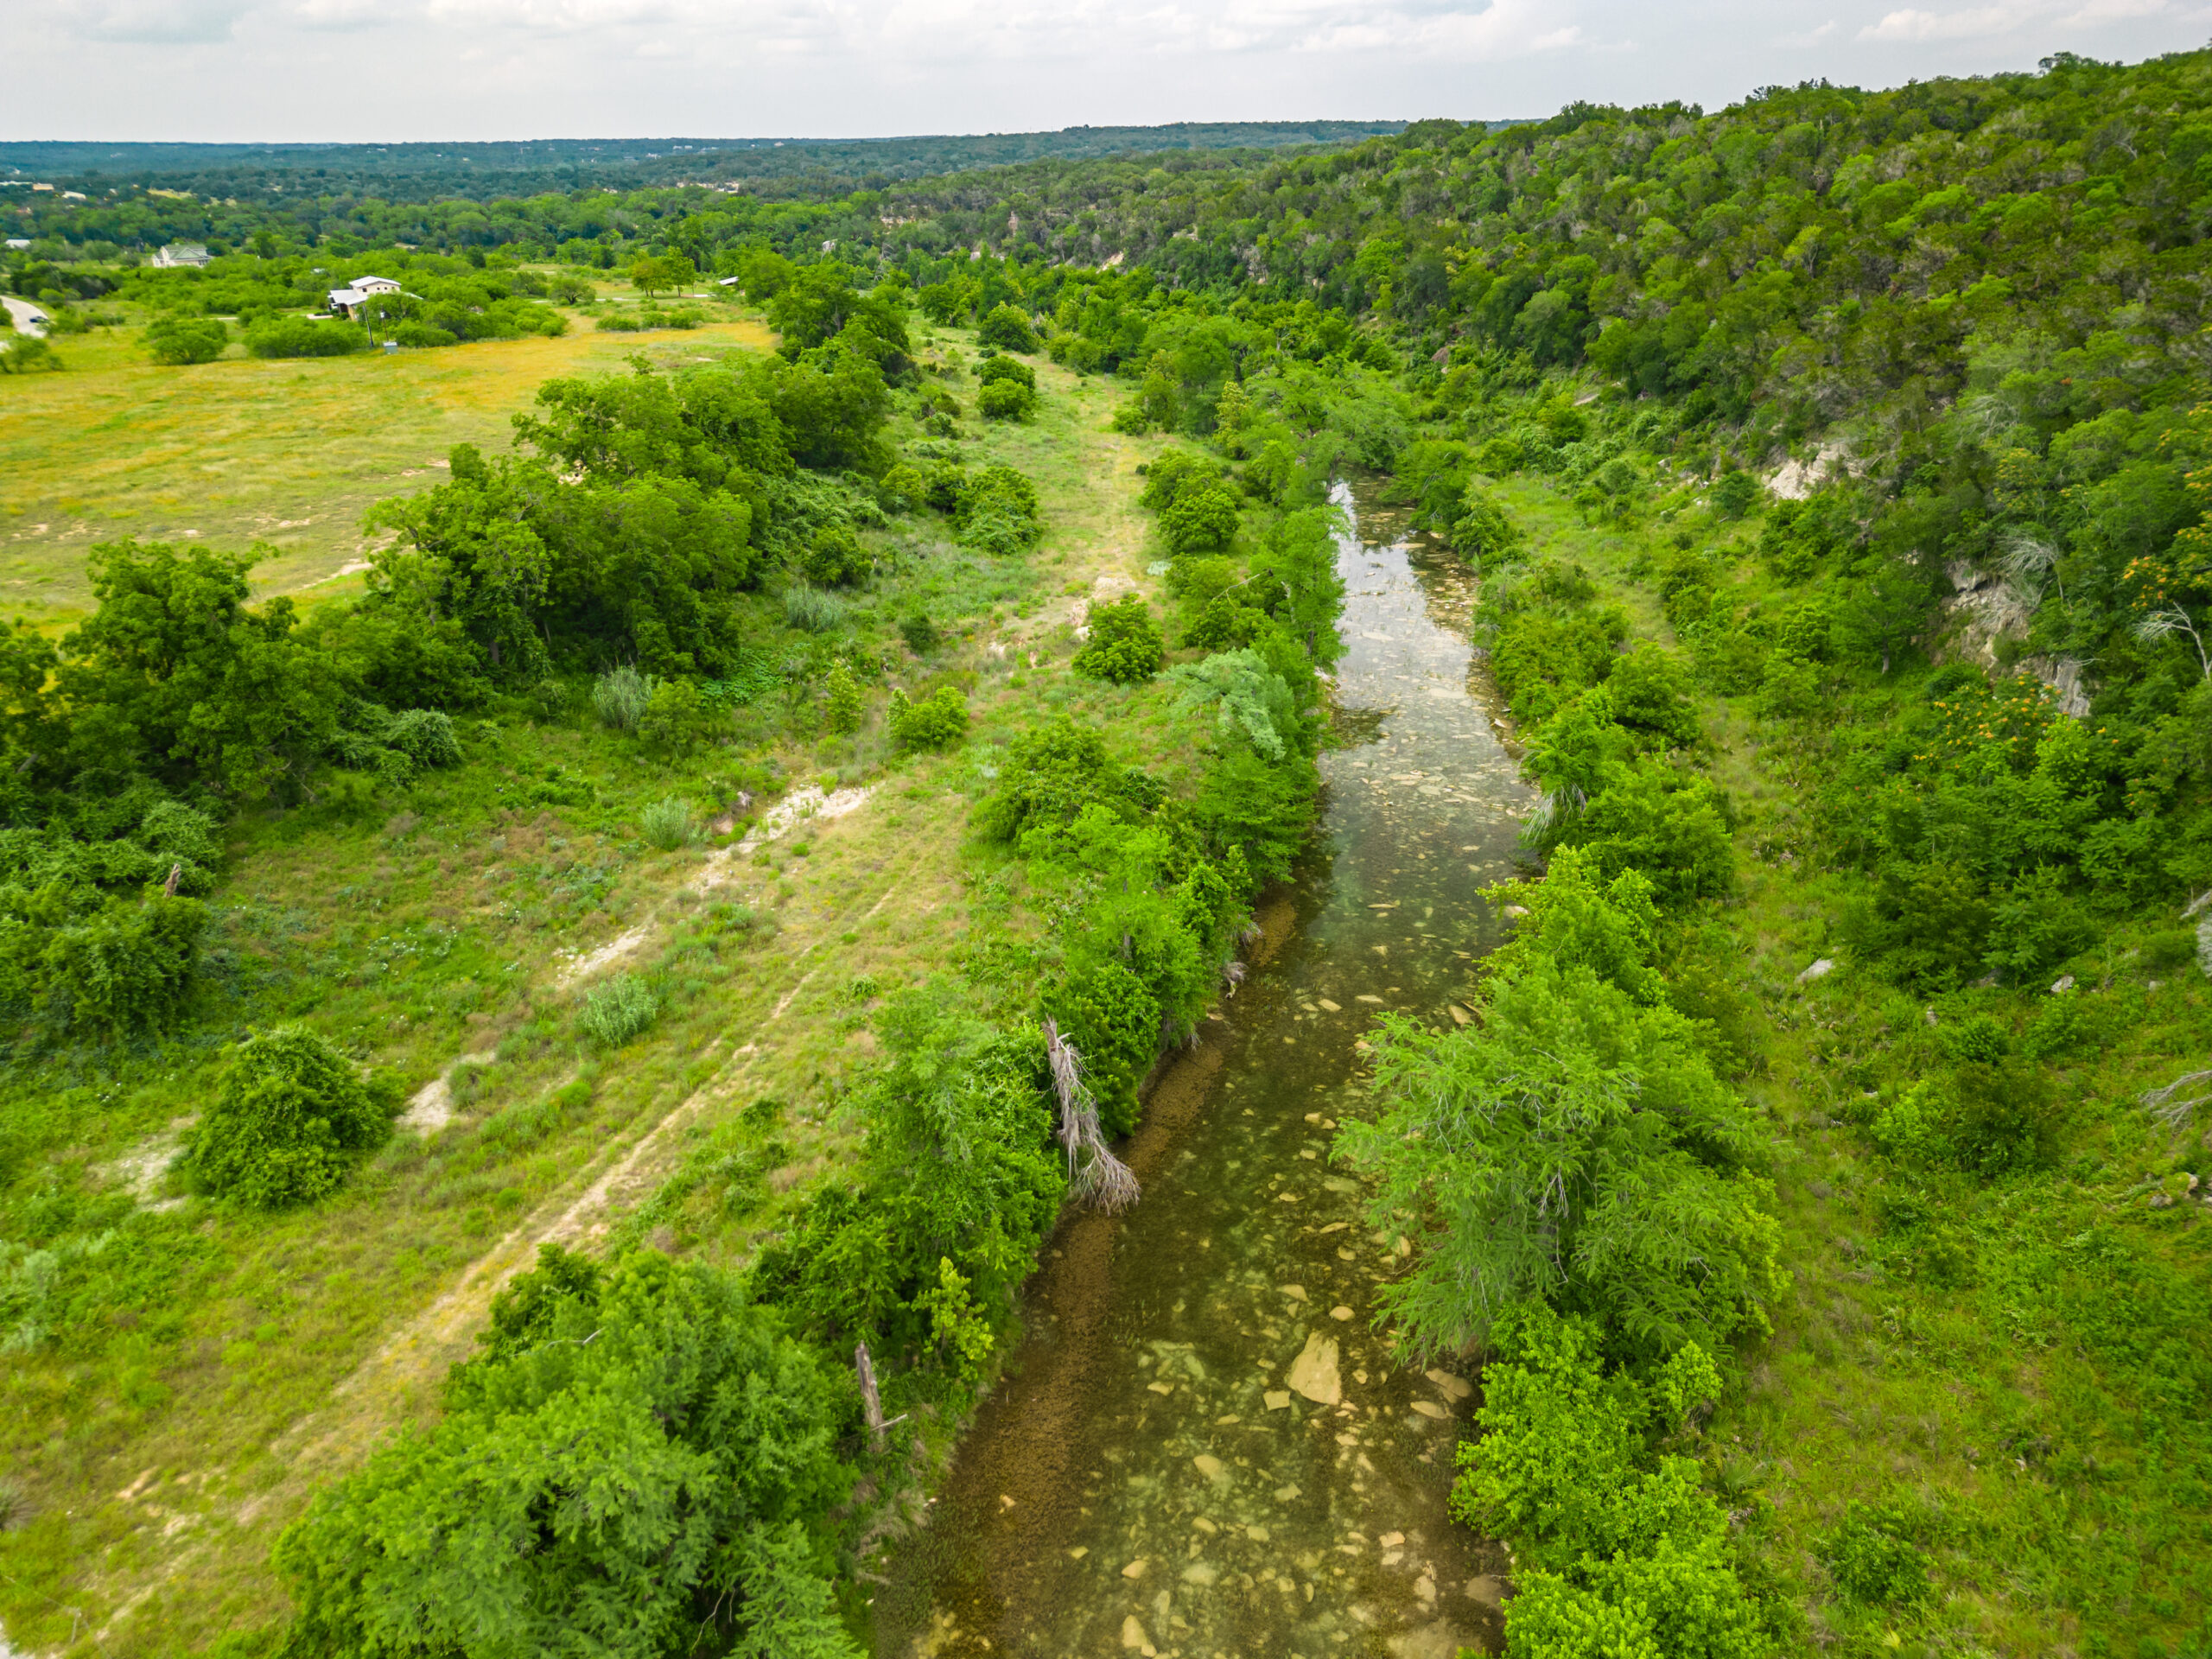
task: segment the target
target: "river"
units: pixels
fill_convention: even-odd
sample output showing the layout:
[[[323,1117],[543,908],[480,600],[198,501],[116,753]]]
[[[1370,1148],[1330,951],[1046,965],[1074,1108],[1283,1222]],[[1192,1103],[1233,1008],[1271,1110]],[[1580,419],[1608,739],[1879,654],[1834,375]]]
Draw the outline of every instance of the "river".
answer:
[[[1337,686],[1338,746],[1325,753],[1322,832],[1294,892],[1268,907],[1255,970],[1195,1048],[1159,1079],[1128,1154],[1145,1197],[1124,1217],[1073,1216],[1056,1234],[1025,1298],[1027,1330],[1004,1381],[978,1412],[925,1528],[896,1548],[874,1586],[879,1659],[1063,1659],[1128,1652],[1184,1659],[1333,1659],[1361,1655],[1449,1659],[1461,1645],[1498,1650],[1503,1551],[1448,1519],[1446,1500],[1472,1391],[1452,1370],[1400,1369],[1372,1320],[1376,1289],[1405,1267],[1406,1243],[1365,1224],[1360,1185],[1330,1157],[1336,1121],[1365,1108],[1363,1035],[1385,1007],[1443,1027],[1461,1022],[1474,963],[1502,935],[1481,889],[1514,873],[1517,830],[1532,798],[1496,731],[1465,636],[1474,581],[1455,556],[1403,531],[1403,515],[1338,487],[1352,530],[1339,538],[1338,568],[1347,584]]]

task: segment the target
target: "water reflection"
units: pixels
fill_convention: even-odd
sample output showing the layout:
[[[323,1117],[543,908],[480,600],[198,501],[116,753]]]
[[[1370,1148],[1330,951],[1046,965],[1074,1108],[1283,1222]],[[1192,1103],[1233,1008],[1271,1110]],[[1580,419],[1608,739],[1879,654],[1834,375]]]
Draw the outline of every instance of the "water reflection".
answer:
[[[1229,1659],[1384,1654],[1447,1659],[1460,1644],[1498,1647],[1499,1553],[1447,1518],[1452,1452],[1471,1390],[1450,1370],[1400,1370],[1370,1322],[1375,1289],[1403,1266],[1402,1241],[1364,1226],[1357,1182],[1327,1159],[1337,1117],[1362,1109],[1360,1038],[1382,1008],[1460,1024],[1472,964],[1499,937],[1479,889],[1510,873],[1528,794],[1470,679],[1471,576],[1453,557],[1405,540],[1391,513],[1340,492],[1359,524],[1338,546],[1347,590],[1337,695],[1351,743],[1323,757],[1327,791],[1319,849],[1304,882],[1268,921],[1277,947],[1200,1048],[1160,1084],[1131,1153],[1147,1196],[1125,1218],[1077,1217],[1062,1229],[1028,1298],[1030,1332],[1010,1376],[978,1416],[928,1529],[899,1549],[876,1596],[880,1654],[928,1656],[1143,1654]]]

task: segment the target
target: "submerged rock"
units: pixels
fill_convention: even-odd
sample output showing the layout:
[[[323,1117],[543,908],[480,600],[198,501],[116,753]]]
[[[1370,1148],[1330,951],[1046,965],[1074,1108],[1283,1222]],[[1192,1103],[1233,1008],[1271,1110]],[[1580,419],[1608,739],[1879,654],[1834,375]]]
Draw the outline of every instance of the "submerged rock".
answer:
[[[1338,1366],[1338,1344],[1317,1330],[1310,1332],[1305,1345],[1290,1367],[1285,1379],[1291,1389],[1315,1403],[1333,1406],[1341,1402],[1343,1391]]]

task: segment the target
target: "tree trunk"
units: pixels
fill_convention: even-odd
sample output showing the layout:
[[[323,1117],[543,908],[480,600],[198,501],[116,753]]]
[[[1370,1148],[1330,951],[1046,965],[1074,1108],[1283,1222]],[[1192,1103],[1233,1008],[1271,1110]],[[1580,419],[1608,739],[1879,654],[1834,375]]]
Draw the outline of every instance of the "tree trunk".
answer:
[[[863,1340],[855,1346],[855,1365],[867,1422],[877,1450],[883,1448],[886,1426],[882,1412],[879,1390],[867,1344]]]

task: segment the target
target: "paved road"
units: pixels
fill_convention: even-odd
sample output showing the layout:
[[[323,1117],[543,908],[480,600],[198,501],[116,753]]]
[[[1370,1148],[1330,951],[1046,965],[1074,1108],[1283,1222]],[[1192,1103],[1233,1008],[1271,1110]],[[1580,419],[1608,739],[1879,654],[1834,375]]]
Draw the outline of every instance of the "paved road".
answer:
[[[11,296],[0,296],[0,304],[3,304],[10,314],[15,327],[30,337],[38,338],[44,336],[48,316],[41,308],[29,302]]]

